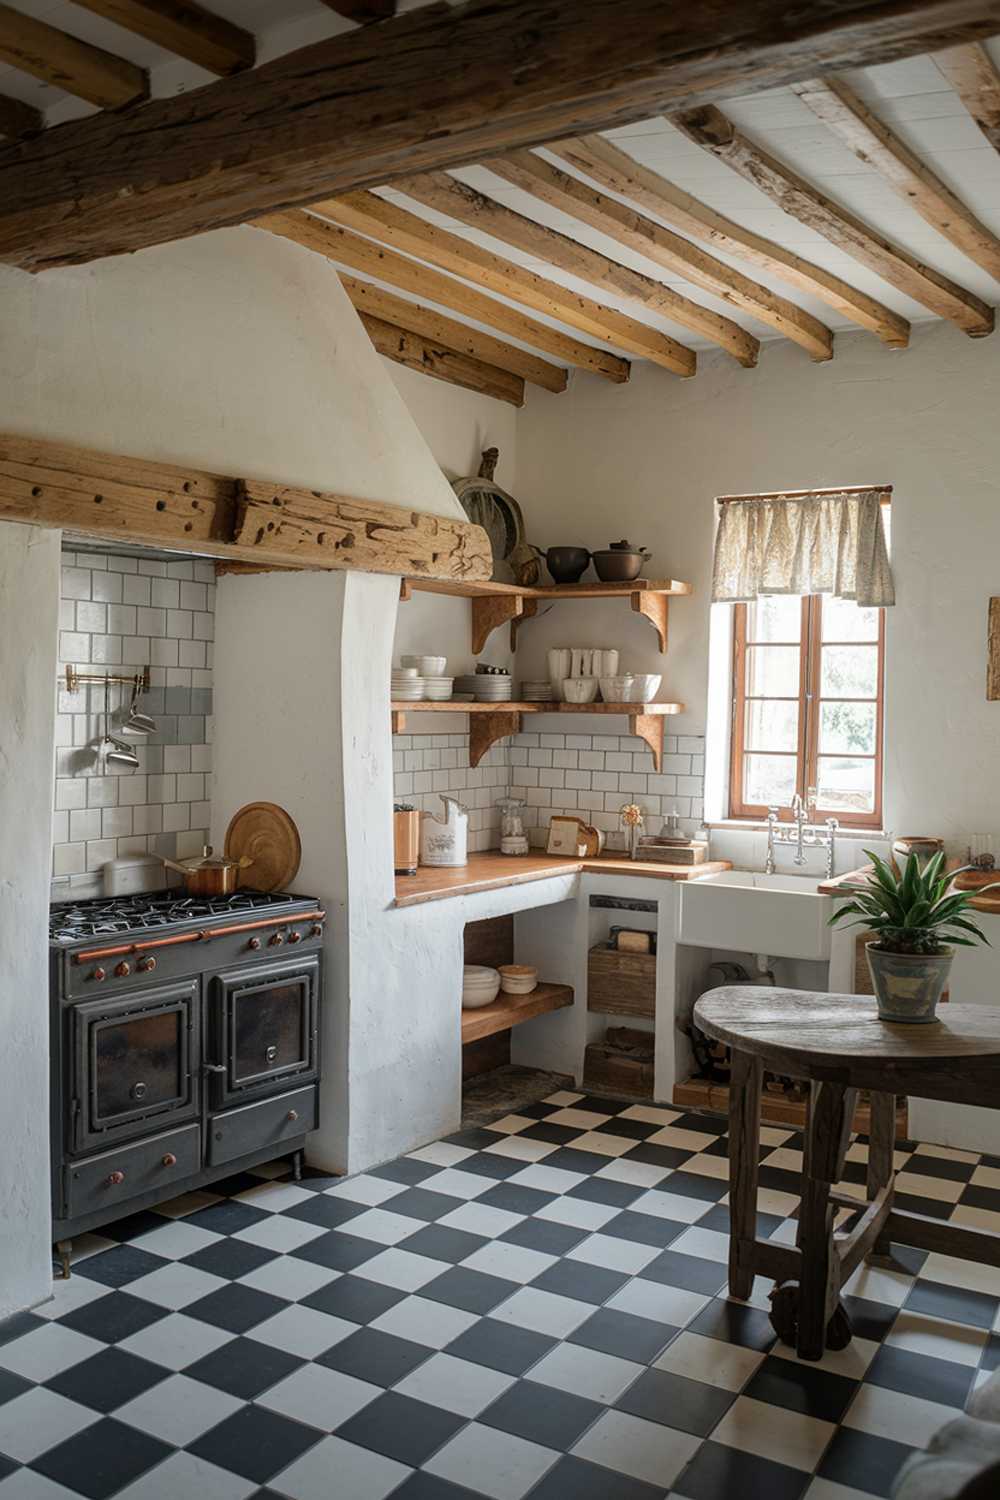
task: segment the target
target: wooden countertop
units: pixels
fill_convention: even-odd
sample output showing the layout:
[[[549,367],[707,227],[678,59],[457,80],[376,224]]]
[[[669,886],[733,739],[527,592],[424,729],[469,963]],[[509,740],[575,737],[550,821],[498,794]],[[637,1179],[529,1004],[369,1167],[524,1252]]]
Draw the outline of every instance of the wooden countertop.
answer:
[[[851,892],[843,890],[844,885],[866,884],[873,868],[871,864],[867,864],[855,870],[841,875],[818,887],[819,893],[848,898]],[[1000,892],[978,896],[969,891],[970,897],[970,907],[977,912],[991,914],[1000,914]],[[951,871],[959,868],[959,861],[951,857],[947,862],[947,869]],[[1000,884],[1000,869],[994,874],[994,879]]]
[[[396,906],[406,906],[582,872],[684,881],[731,869],[729,861],[711,861],[698,865],[679,866],[647,861],[632,861],[620,855],[606,855],[585,859],[536,854],[524,856],[508,856],[492,851],[470,855],[466,866],[446,868],[420,866],[415,876],[396,876]]]

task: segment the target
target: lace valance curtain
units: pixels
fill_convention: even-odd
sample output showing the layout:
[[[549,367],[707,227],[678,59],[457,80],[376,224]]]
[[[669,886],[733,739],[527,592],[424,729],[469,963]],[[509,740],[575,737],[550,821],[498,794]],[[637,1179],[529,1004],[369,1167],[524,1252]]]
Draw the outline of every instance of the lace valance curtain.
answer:
[[[896,602],[883,525],[881,502],[888,492],[870,490],[858,492],[818,492],[800,496],[764,496],[723,502],[714,553],[712,602],[744,602],[775,594],[831,594],[866,607],[888,606]]]

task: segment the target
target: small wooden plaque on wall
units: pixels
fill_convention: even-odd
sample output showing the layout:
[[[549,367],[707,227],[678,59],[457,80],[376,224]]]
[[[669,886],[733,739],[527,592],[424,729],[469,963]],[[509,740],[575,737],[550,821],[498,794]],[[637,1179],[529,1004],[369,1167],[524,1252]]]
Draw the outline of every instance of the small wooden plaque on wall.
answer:
[[[988,632],[987,687],[986,696],[988,701],[1000,701],[1000,597],[993,596],[989,601]]]

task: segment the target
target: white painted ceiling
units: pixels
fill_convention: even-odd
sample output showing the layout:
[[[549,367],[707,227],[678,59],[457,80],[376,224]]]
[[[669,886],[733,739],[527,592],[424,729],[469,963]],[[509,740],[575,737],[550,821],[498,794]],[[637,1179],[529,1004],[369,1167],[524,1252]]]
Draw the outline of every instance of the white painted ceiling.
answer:
[[[724,110],[748,136],[898,245],[991,304],[1000,303],[1000,284],[943,238],[852,153],[789,89],[728,100]],[[1000,235],[1000,160],[930,57],[920,57],[844,75],[856,92],[993,231]],[[798,253],[873,296],[916,324],[935,316],[779,208],[760,191],[660,118],[608,132],[609,138],[643,164],[738,223]],[[529,217],[559,231],[737,321],[763,341],[777,337],[774,331],[614,241],[503,182],[481,166],[458,169],[458,177]],[[16,7],[150,69],[153,97],[163,97],[213,81],[211,75],[64,0],[15,0]],[[256,34],[260,62],[348,29],[351,25],[317,0],[206,0],[207,7]],[[664,318],[420,206],[389,187],[382,192],[419,215],[565,285],[593,296],[695,348],[714,348],[707,340]],[[12,69],[0,65],[0,90],[44,109],[49,124],[92,113],[91,107]],[[806,308],[833,330],[856,330],[833,309],[753,265],[722,254],[718,256]],[[400,10],[416,9],[425,0],[401,0]],[[1000,64],[1000,37],[988,45]]]

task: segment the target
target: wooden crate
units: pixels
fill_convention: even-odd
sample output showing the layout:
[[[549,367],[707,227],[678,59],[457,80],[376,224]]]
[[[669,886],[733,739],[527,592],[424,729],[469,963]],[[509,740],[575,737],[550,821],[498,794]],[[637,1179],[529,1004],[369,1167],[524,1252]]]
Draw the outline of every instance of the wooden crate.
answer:
[[[618,1096],[639,1099],[652,1099],[654,1095],[654,1033],[623,1027],[610,1029],[604,1040],[588,1044],[585,1050],[584,1075],[583,1082],[586,1089]],[[623,1043],[635,1049],[632,1054],[623,1050]]]
[[[656,985],[656,956],[615,950],[602,945],[590,949],[588,959],[588,1010],[602,1013],[655,1019]]]

